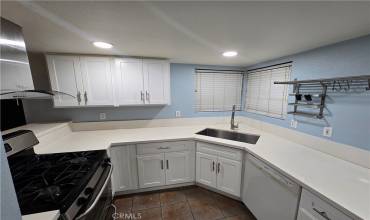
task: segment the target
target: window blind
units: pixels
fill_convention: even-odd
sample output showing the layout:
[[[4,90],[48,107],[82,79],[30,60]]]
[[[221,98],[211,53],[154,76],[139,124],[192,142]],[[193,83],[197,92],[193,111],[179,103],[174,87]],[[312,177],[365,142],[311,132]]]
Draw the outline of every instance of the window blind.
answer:
[[[227,111],[231,110],[233,105],[236,105],[236,110],[241,110],[242,89],[243,77],[243,71],[225,70],[208,70],[196,69],[196,75],[195,73],[196,82],[196,86],[195,90],[196,96],[196,102],[195,107],[196,111]]]
[[[272,68],[269,68],[252,71],[247,73],[247,88],[245,104],[245,111],[250,112],[257,113],[273,117],[284,118],[286,114],[287,106],[287,85],[275,85],[273,81],[287,81],[290,79],[291,65],[283,65]]]

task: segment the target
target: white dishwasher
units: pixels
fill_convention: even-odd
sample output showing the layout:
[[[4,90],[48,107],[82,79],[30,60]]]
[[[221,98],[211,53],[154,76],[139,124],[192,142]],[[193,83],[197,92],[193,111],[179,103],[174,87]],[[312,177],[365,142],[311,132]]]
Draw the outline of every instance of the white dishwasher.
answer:
[[[258,220],[295,220],[296,218],[300,194],[301,189],[299,185],[279,173],[261,161],[249,154],[248,154],[245,160],[245,164],[244,183],[242,199],[244,203],[250,210]]]

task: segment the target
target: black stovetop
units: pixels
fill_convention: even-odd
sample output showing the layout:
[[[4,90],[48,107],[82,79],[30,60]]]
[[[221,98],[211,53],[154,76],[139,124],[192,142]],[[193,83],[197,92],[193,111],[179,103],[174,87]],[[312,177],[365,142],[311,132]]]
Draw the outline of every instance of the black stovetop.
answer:
[[[22,215],[53,210],[60,210],[62,214],[73,202],[87,183],[99,165],[102,163],[106,156],[106,151],[88,151],[86,152],[60,153],[39,155],[31,153],[32,154],[14,155],[8,159]]]

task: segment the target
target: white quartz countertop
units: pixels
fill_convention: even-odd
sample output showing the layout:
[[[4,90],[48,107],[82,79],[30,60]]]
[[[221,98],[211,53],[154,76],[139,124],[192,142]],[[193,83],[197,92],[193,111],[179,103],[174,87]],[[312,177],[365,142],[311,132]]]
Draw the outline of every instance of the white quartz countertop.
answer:
[[[370,170],[324,153],[312,149],[288,140],[260,130],[241,124],[238,132],[257,134],[261,137],[255,145],[228,140],[204,136],[194,134],[207,127],[211,127],[221,129],[228,130],[230,125],[226,125],[202,126],[156,127],[150,128],[122,129],[108,130],[82,131],[65,133],[55,140],[44,143],[42,141],[34,148],[36,153],[40,154],[79,151],[107,149],[119,145],[124,145],[130,143],[192,139],[214,143],[241,149],[250,153],[269,164],[273,167],[297,182],[304,187],[318,194],[329,202],[335,205],[341,210],[352,217],[362,219],[370,219]],[[55,126],[65,126],[67,123],[55,124],[49,129],[55,129]],[[40,131],[39,125],[34,125],[42,135],[47,131]],[[27,128],[33,130],[31,126]]]
[[[22,220],[57,220],[59,216],[59,210],[53,210],[55,211],[51,211],[39,213],[27,215],[23,215],[22,218]]]

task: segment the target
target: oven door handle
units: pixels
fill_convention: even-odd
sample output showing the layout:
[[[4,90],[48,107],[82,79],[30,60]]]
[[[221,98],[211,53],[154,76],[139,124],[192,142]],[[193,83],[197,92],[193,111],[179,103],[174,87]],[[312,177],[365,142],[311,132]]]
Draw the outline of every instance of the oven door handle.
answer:
[[[111,163],[109,163],[110,167],[110,169],[107,177],[103,185],[103,186],[96,197],[95,201],[94,201],[88,209],[83,213],[77,217],[76,216],[76,220],[80,219],[85,216],[91,212],[98,202],[104,191],[106,187],[109,182],[111,175],[112,175],[113,167]]]

